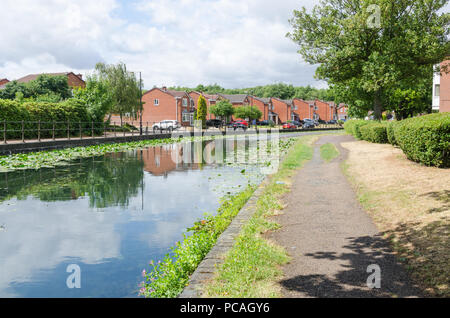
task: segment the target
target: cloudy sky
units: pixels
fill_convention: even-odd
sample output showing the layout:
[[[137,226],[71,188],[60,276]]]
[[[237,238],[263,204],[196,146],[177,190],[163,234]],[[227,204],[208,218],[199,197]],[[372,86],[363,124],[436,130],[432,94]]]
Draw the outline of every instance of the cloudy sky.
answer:
[[[200,83],[205,84],[217,83],[228,88],[247,87],[280,82],[321,87],[325,84],[313,79],[315,67],[304,63],[296,52],[297,48],[285,35],[290,29],[288,22],[293,10],[305,6],[310,9],[317,0],[106,0],[80,0],[76,1],[60,0],[0,0],[2,28],[0,35],[0,78],[16,79],[31,73],[74,71],[84,74],[91,72],[97,62],[116,63],[121,60],[133,71],[142,71],[145,87],[166,85],[195,86]]]

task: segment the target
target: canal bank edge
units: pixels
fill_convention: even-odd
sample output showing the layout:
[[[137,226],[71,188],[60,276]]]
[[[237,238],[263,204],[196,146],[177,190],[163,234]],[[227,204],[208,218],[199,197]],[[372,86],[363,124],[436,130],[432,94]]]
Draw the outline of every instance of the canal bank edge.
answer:
[[[200,298],[203,294],[202,288],[204,283],[211,280],[216,272],[217,268],[224,263],[226,253],[233,247],[235,240],[239,235],[243,226],[248,222],[255,212],[257,202],[259,198],[263,193],[265,188],[268,184],[271,176],[267,176],[255,191],[251,197],[244,206],[239,213],[233,220],[229,226],[219,237],[215,245],[205,257],[191,276],[189,282],[189,284],[177,298]]]
[[[206,256],[191,276],[188,284],[178,298],[199,298],[203,296],[205,284],[213,280],[219,268],[225,261],[227,253],[232,249],[243,228],[256,213],[258,200],[265,193],[266,187],[270,185],[277,173],[267,176],[255,191],[247,202],[225,231],[219,236],[215,245]],[[281,159],[283,163],[288,154],[294,149],[295,145],[286,152]]]

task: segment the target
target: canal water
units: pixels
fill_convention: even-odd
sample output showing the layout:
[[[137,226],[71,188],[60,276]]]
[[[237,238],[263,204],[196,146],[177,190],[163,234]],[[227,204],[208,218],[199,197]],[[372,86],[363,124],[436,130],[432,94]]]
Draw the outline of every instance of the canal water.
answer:
[[[214,213],[220,205],[220,198],[227,194],[233,194],[246,187],[248,183],[258,184],[265,178],[256,164],[230,163],[227,158],[236,157],[236,149],[230,146],[225,153],[223,163],[212,163],[209,159],[192,160],[198,146],[191,143],[160,146],[78,160],[67,165],[51,168],[0,173],[0,297],[137,297],[142,270],[149,268],[148,264],[151,260],[160,261],[173,245],[182,238],[182,233],[207,212]],[[72,263],[80,269],[80,288],[69,288],[67,282],[72,273]],[[214,150],[210,143],[201,143],[200,149]],[[246,153],[253,153],[254,149],[246,147]],[[178,155],[178,159],[174,161],[174,154]]]

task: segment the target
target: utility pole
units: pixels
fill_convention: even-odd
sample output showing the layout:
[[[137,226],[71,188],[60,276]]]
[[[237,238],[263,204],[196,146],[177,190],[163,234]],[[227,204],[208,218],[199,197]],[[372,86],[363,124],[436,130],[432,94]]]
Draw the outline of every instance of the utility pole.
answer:
[[[140,82],[139,80],[140,86],[140,136],[144,135],[143,134],[143,127],[142,118],[143,112],[142,95],[142,81],[141,72],[139,72],[140,76]]]

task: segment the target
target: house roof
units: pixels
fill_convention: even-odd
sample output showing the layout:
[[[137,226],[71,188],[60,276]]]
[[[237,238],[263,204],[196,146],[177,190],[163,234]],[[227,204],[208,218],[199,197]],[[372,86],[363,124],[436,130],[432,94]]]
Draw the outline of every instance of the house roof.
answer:
[[[249,96],[246,94],[238,94],[234,95],[226,94],[217,94],[220,96],[228,100],[232,103],[244,103],[246,98]]]
[[[165,93],[170,95],[176,98],[189,97],[187,98],[192,99],[189,94],[185,91],[183,91],[169,90],[165,88],[161,88],[155,87],[150,90],[149,90],[144,94],[142,95],[146,95],[155,90],[158,90]]]
[[[265,104],[270,104],[271,102],[271,98],[264,98],[253,96],[251,97],[262,102]]]
[[[288,105],[288,106],[292,106],[293,102],[293,100],[284,100],[274,97],[271,98],[274,99],[275,99],[279,101]]]
[[[59,73],[50,73],[32,74],[28,75],[21,78],[17,79],[17,82],[22,83],[27,83],[31,81],[36,80],[40,75],[57,76],[66,76],[70,74],[72,74],[80,78],[81,81],[83,79],[79,77],[79,76],[72,72],[63,72]]]

